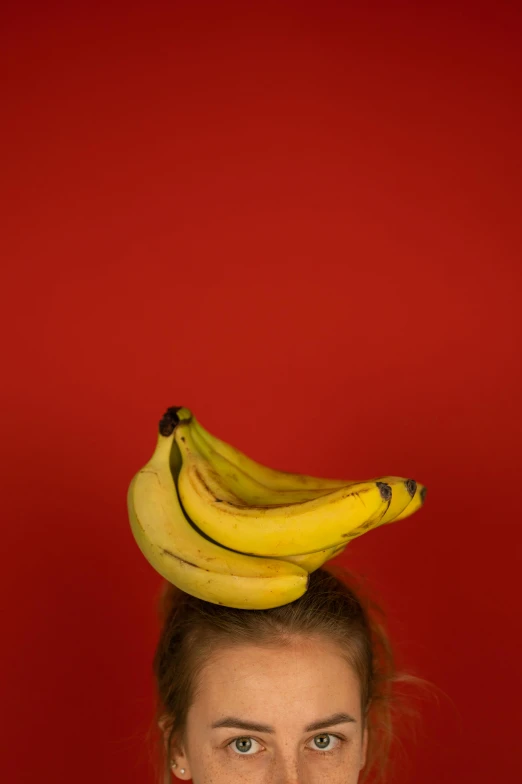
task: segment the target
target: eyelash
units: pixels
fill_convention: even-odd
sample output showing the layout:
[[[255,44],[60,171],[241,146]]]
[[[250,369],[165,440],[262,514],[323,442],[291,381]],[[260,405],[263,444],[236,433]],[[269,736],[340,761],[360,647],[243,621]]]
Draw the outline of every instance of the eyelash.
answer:
[[[237,757],[248,758],[255,758],[260,752],[253,754],[243,754],[239,752],[234,752],[230,748],[234,742],[240,739],[246,739],[253,740],[258,743],[260,742],[249,736],[237,736],[226,744],[227,749],[230,749],[230,753]],[[324,733],[324,735],[329,735],[330,737],[334,737],[341,742],[334,747],[335,748],[323,750],[319,749],[314,749],[315,752],[325,756],[333,753],[338,750],[341,744],[345,742],[345,738],[342,737],[333,733]],[[319,737],[319,735],[314,737]]]

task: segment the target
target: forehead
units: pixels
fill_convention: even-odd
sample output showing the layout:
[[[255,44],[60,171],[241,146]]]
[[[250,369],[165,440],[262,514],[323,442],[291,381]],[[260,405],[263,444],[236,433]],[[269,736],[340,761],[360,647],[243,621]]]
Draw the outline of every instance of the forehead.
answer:
[[[221,649],[213,654],[201,672],[193,706],[202,721],[204,716],[215,718],[216,714],[233,713],[252,718],[254,713],[263,713],[253,718],[274,721],[284,715],[289,720],[309,720],[338,711],[347,711],[358,718],[360,714],[360,685],[356,674],[337,646],[321,640],[308,639],[270,648],[254,645],[244,645]]]

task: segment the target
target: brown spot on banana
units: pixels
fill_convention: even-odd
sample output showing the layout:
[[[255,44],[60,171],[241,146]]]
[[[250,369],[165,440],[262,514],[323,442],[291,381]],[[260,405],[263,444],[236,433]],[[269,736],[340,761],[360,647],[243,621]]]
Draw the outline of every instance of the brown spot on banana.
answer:
[[[198,566],[198,565],[184,559],[183,559],[169,551],[169,550],[163,548],[162,547],[161,552],[181,562],[194,567],[206,570],[207,571],[211,571],[208,569],[204,569],[204,567]]]

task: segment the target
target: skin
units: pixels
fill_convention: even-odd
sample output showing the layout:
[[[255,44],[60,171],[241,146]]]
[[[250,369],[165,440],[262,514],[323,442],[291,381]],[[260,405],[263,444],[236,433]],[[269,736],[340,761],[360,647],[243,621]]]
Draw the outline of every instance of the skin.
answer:
[[[273,649],[247,645],[219,651],[209,661],[202,673],[198,689],[188,715],[186,748],[175,746],[171,758],[178,764],[172,773],[182,780],[192,779],[194,784],[324,784],[356,784],[366,761],[368,734],[362,720],[359,683],[355,673],[333,644],[322,639],[298,639],[290,645]],[[230,716],[273,727],[273,732],[226,728],[212,728],[212,724]],[[309,731],[304,730],[307,725],[341,712],[349,714],[356,720]]]

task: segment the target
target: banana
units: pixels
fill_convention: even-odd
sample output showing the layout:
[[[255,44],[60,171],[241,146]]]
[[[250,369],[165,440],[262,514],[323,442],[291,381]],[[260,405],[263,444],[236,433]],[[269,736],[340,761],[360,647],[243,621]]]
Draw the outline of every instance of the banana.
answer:
[[[313,499],[327,494],[337,487],[361,484],[363,480],[348,480],[326,479],[278,471],[257,463],[230,445],[209,433],[187,407],[181,407],[178,412],[179,418],[187,422],[195,445],[219,478],[209,489],[222,500],[234,500],[230,494],[234,495],[247,505],[276,506]],[[426,491],[425,487],[410,479],[406,480],[400,477],[379,477],[379,481],[394,483],[392,503],[378,524],[390,523],[413,514],[423,504]],[[302,566],[310,573],[345,549],[347,543],[303,555],[277,556]],[[365,532],[368,528],[352,531],[351,539]],[[293,481],[307,483],[302,487],[295,487]],[[255,475],[248,474],[246,469],[252,471]]]
[[[206,430],[188,408],[182,406],[178,412],[179,418],[189,424],[195,445],[219,477],[223,494],[224,488],[248,505],[278,506],[284,503],[291,503],[309,500],[326,495],[334,489],[363,483],[363,480],[346,480],[315,477],[276,470],[263,465],[253,460],[229,444],[221,440]],[[386,482],[406,481],[413,487],[417,485],[415,501],[411,501],[400,515],[395,513],[401,498],[406,499],[402,491],[394,496],[394,503],[382,522],[387,523],[402,519],[414,513],[423,505],[427,489],[411,479],[405,480],[400,477],[380,477],[379,481]],[[328,552],[332,552],[336,548],[328,548]],[[218,490],[218,486],[214,485],[213,489]]]
[[[247,505],[278,506],[285,503],[300,502],[325,495],[332,491],[332,487],[322,488],[295,488],[291,487],[283,489],[264,486],[256,479],[245,472],[239,465],[235,465],[220,453],[216,451],[213,445],[205,440],[196,425],[196,420],[193,416],[188,422],[194,443],[198,450],[208,461],[210,472],[218,475],[222,486],[221,492],[215,483],[209,483],[209,489],[223,500],[233,500],[242,502]],[[302,555],[279,556],[284,559],[299,565],[310,573],[314,571],[343,550],[346,545],[341,545]]]
[[[253,479],[260,485],[276,490],[287,490],[294,491],[298,489],[327,490],[344,487],[348,484],[346,480],[316,477],[273,469],[252,459],[236,448],[207,431],[194,416],[191,410],[186,407],[180,407],[177,413],[180,420],[193,421],[193,427],[198,433],[216,452]]]
[[[292,602],[305,593],[308,585],[308,572],[298,565],[275,559],[246,555],[223,548],[200,535],[186,517],[179,500],[175,479],[181,468],[181,456],[175,438],[177,419],[173,408],[167,411],[161,421],[154,453],[145,466],[134,475],[128,487],[127,504],[132,533],[142,553],[158,573],[187,593],[210,602],[243,609],[267,609]]]
[[[410,516],[424,505],[427,491],[426,486],[416,482],[416,489],[412,499],[405,509],[400,514],[396,515],[392,522],[400,520]]]
[[[301,555],[277,556],[281,560],[291,562],[301,567],[310,573],[321,567],[325,563],[330,560],[345,549],[346,545],[345,544]]]
[[[351,541],[367,531],[380,525],[393,522],[411,514],[418,508],[410,507],[415,497],[420,498],[420,494],[417,494],[417,483],[411,479],[405,480],[401,477],[391,476],[379,477],[379,481],[388,484],[392,487],[392,496],[388,508],[384,513],[380,510],[361,526],[351,532],[349,539]],[[315,571],[327,561],[340,554],[347,547],[347,543],[317,552],[303,555],[285,556],[280,557],[303,567],[309,572]]]
[[[130,481],[127,499],[132,532],[142,552],[159,574],[188,593],[211,602],[246,609],[265,609],[294,601],[306,591],[309,574],[342,552],[352,539],[380,525],[402,519],[416,512],[425,502],[426,488],[412,480],[391,476],[368,481],[327,479],[274,470],[252,460],[235,448],[206,431],[187,407],[170,407],[163,417],[153,457]]]
[[[187,422],[182,420],[173,433],[180,450],[182,463],[177,482],[180,501],[191,521],[205,534],[218,544],[246,554],[275,557],[309,553],[343,544],[350,539],[353,531],[365,531],[380,524],[378,512],[385,513],[389,507],[392,494],[391,487],[385,483],[371,480],[342,486],[321,497],[299,503],[286,504],[276,507],[255,507],[231,502],[212,492],[206,481],[209,474],[208,463],[197,449]],[[215,487],[216,475],[211,480]]]
[[[237,463],[232,463],[229,458],[217,451],[213,443],[206,440],[203,436],[194,417],[186,423],[190,430],[192,440],[199,453],[208,461],[210,469],[218,475],[224,487],[247,505],[254,506],[279,506],[286,503],[297,503],[318,498],[331,492],[338,486],[318,488],[290,486],[285,488],[275,487],[270,484],[263,484],[256,478],[248,473]],[[351,483],[346,480],[341,487]],[[268,476],[266,482],[271,481]]]
[[[359,526],[351,531],[348,541],[351,541],[369,530],[378,526],[396,521],[400,517],[406,517],[413,512],[406,512],[417,492],[417,487],[419,487],[421,492],[423,486],[418,484],[415,480],[394,476],[388,476],[386,477],[379,477],[379,481],[384,482],[392,488],[392,497],[388,508],[379,518],[376,525],[373,520],[364,522]]]
[[[394,489],[392,501],[388,510],[381,521],[382,524],[391,523],[410,515],[413,509],[411,505],[414,498],[420,498],[420,495],[423,491],[423,485],[418,484],[415,480],[411,479],[404,480],[400,477],[381,477],[382,481],[394,484]],[[395,489],[395,483],[397,483],[397,487]]]

